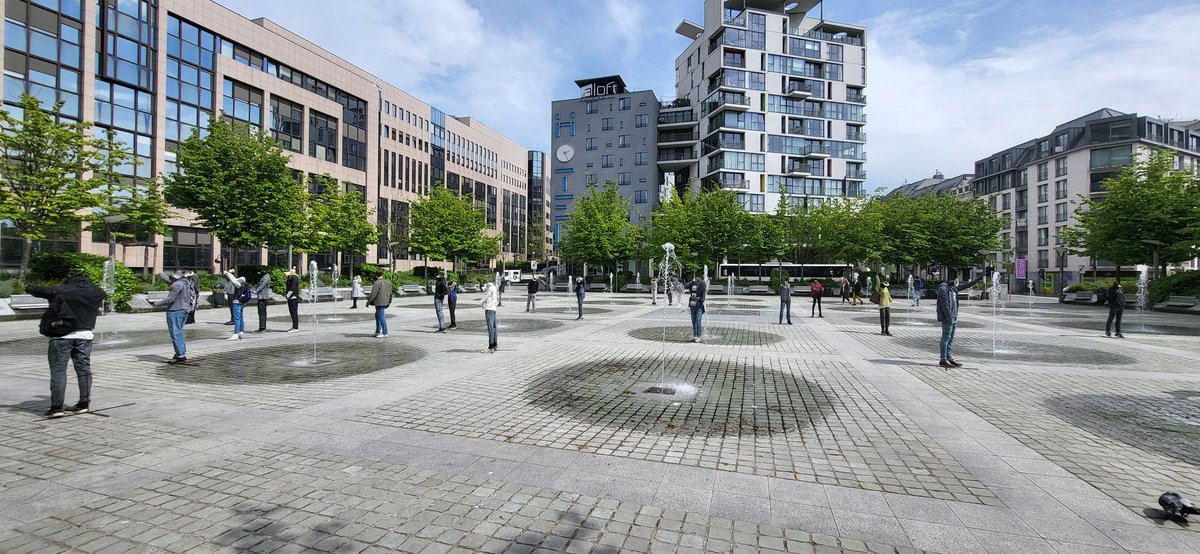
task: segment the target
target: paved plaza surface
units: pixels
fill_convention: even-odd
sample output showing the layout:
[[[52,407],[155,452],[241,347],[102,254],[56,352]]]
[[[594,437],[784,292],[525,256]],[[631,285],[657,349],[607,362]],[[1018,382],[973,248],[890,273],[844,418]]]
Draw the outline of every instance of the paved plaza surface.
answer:
[[[45,343],[32,320],[0,322],[0,552],[915,552],[1200,552],[1200,521],[1164,520],[1155,499],[1168,489],[1200,501],[1200,317],[1126,311],[1124,340],[1103,337],[1104,309],[1017,298],[1003,305],[964,302],[954,354],[966,367],[950,370],[937,367],[938,329],[931,301],[916,310],[896,300],[890,338],[879,334],[876,306],[847,306],[827,298],[823,318],[810,318],[808,299],[794,299],[792,325],[778,323],[778,299],[767,296],[711,296],[704,343],[692,344],[687,312],[643,295],[588,294],[585,317],[577,322],[573,296],[542,293],[535,313],[524,313],[525,294],[508,294],[499,312],[499,351],[491,355],[476,294],[459,299],[459,328],[438,334],[430,297],[398,299],[389,312],[390,337],[374,339],[372,312],[343,302],[301,306],[303,332],[288,334],[285,306],[272,305],[267,332],[229,343],[226,309],[201,310],[188,332],[188,365],[166,365],[172,353],[162,313],[108,315],[99,320],[94,350],[93,413],[49,420]],[[69,370],[68,405],[76,396],[73,371]],[[247,309],[247,328],[256,329],[258,315]]]

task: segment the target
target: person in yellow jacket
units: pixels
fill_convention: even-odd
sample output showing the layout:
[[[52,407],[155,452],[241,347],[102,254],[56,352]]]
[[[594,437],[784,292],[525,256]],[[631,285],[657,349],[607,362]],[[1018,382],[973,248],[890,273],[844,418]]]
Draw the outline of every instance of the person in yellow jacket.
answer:
[[[879,309],[881,329],[881,334],[887,336],[891,336],[889,329],[890,325],[890,306],[892,302],[892,298],[888,286],[884,283],[884,279],[880,277],[879,282],[876,286],[875,292],[879,295]]]

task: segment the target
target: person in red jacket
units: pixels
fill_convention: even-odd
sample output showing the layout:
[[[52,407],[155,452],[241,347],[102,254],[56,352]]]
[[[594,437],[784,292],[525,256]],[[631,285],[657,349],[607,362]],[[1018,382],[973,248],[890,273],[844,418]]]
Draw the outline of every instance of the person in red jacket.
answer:
[[[813,279],[810,284],[810,293],[812,297],[812,317],[818,317],[823,318],[823,314],[821,301],[824,289],[821,283],[817,279]]]

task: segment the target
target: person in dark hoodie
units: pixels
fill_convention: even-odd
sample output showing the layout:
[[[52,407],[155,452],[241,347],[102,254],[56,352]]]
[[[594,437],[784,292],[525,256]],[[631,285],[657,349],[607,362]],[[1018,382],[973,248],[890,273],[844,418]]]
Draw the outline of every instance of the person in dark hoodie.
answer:
[[[968,289],[981,280],[982,275],[962,284],[955,284],[948,281],[942,281],[936,290],[936,304],[937,320],[941,322],[942,330],[940,342],[940,356],[939,367],[958,367],[962,365],[953,359],[952,352],[952,345],[957,324],[958,308],[958,292]]]
[[[105,299],[105,293],[84,275],[76,275],[69,278],[65,284],[53,287],[37,286],[27,286],[27,292],[33,296],[49,300],[49,306],[42,318],[41,333],[50,337],[47,356],[50,372],[51,405],[44,415],[48,418],[62,417],[68,413],[82,413],[88,411],[92,381],[90,361],[94,326],[100,309]],[[66,382],[66,366],[69,358],[73,362],[79,389],[79,400],[74,406],[64,409]]]
[[[703,328],[702,319],[705,312],[705,304],[708,285],[703,278],[698,278],[684,285],[684,290],[689,292],[688,302],[693,330],[693,342],[701,342],[703,334]]]
[[[434,300],[434,306],[438,325],[437,332],[445,332],[444,317],[444,302],[448,292],[446,281],[444,276],[438,276],[435,283]]]
[[[1109,313],[1105,328],[1105,337],[1111,336],[1110,331],[1115,320],[1115,329],[1117,338],[1124,338],[1121,332],[1121,320],[1126,303],[1124,293],[1119,280],[1114,280],[1112,285],[1106,290],[1106,299],[1109,309]]]
[[[285,282],[285,296],[292,324],[292,326],[288,333],[299,332],[298,324],[299,320],[298,311],[300,288],[299,290],[300,281],[296,270],[294,267],[287,270]]]

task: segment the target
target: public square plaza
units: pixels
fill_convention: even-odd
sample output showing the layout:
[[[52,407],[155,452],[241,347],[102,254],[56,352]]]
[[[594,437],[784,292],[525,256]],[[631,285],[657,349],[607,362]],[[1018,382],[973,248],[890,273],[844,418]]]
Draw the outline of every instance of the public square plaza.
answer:
[[[45,344],[34,320],[0,322],[0,551],[5,552],[793,552],[1200,552],[1200,521],[1165,520],[1155,501],[1167,489],[1200,500],[1200,319],[1187,315],[1126,313],[1123,339],[1103,337],[1105,309],[1015,298],[1002,307],[965,300],[954,350],[964,368],[938,368],[938,328],[932,301],[910,311],[902,298],[893,305],[891,336],[880,336],[877,306],[845,306],[827,297],[822,318],[810,318],[808,298],[793,300],[793,325],[779,324],[776,296],[709,296],[705,342],[692,344],[687,312],[645,295],[588,294],[584,319],[576,321],[574,296],[541,293],[537,313],[524,313],[525,295],[509,291],[499,312],[499,351],[490,355],[477,293],[461,296],[458,329],[437,333],[431,297],[399,298],[389,310],[390,337],[374,339],[371,309],[350,310],[348,301],[302,305],[301,332],[289,334],[285,306],[271,305],[268,332],[227,343],[226,308],[202,309],[187,330],[189,364],[166,365],[172,353],[163,313],[106,315],[98,322],[93,354],[93,413],[51,420],[40,417],[49,404]],[[68,369],[67,404],[75,401],[74,372]],[[247,331],[257,328],[257,315],[246,309]]]

